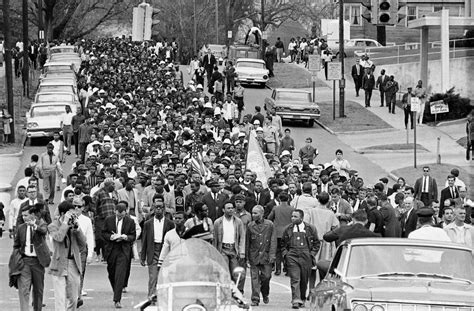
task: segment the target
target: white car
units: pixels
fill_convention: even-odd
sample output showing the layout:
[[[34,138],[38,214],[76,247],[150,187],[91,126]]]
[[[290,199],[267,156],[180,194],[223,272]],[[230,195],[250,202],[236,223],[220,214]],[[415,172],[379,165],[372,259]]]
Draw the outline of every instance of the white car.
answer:
[[[75,107],[71,107],[69,104],[63,103],[48,103],[44,103],[32,104],[32,105],[26,116],[27,122],[27,137],[31,138],[48,137],[52,137],[54,132],[60,132],[61,130],[60,125],[63,115],[66,114],[66,106],[70,106],[73,112]]]
[[[244,58],[239,58],[236,62],[235,67],[237,76],[236,80],[242,83],[254,84],[258,84],[264,87],[269,78],[269,70],[267,69],[264,61],[260,59]]]

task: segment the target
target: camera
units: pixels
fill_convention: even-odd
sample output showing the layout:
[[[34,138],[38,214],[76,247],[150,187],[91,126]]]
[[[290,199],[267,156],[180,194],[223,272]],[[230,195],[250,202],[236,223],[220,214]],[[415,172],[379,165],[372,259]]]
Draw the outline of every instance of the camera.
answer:
[[[78,215],[76,214],[72,214],[70,219],[69,220],[68,225],[73,227],[77,227],[78,225]]]

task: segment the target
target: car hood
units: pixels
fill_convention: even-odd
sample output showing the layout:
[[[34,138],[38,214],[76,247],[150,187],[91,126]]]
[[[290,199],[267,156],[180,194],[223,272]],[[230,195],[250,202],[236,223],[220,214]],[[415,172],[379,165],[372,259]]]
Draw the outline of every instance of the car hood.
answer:
[[[251,68],[239,67],[241,68],[236,68],[236,72],[239,74],[257,74],[266,75],[268,74],[268,70],[267,69]]]
[[[352,299],[356,298],[366,299],[370,297],[372,301],[392,301],[397,302],[412,301],[421,301],[433,304],[441,303],[444,304],[467,305],[474,306],[474,285],[459,281],[442,280],[426,278],[421,279],[417,278],[410,279],[406,278],[385,278],[381,279],[352,279],[347,282],[354,287]]]

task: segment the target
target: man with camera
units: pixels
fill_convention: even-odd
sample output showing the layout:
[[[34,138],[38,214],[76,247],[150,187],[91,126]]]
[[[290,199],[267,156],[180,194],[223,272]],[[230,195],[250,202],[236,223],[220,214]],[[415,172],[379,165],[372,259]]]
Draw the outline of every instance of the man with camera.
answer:
[[[59,218],[55,219],[48,227],[50,235],[53,239],[54,251],[49,273],[53,276],[53,280],[55,293],[55,311],[70,310],[76,310],[79,293],[80,279],[82,268],[81,252],[86,252],[86,238],[79,225],[78,220],[79,216],[72,203],[65,201],[60,203],[58,207],[59,213]]]

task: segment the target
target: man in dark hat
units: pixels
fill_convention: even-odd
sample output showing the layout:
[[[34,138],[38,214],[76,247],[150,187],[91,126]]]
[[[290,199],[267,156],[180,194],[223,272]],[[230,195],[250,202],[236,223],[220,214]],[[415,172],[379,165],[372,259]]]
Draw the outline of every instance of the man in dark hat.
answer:
[[[418,222],[419,228],[411,232],[408,236],[408,238],[413,239],[419,239],[439,241],[443,241],[450,242],[451,240],[447,234],[444,230],[438,227],[434,227],[433,218],[434,213],[435,213],[433,209],[429,207],[424,207],[426,208],[421,208],[416,211],[418,218]]]

